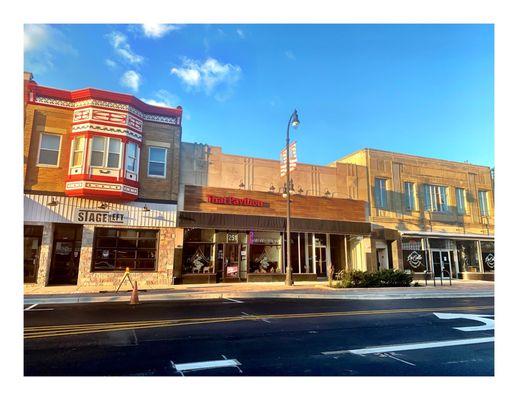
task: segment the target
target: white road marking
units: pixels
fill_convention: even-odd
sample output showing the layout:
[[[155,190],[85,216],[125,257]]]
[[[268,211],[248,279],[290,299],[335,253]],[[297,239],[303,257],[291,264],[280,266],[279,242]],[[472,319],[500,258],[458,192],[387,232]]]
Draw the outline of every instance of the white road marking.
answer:
[[[482,338],[465,339],[457,340],[452,340],[429,342],[416,343],[400,344],[384,346],[371,347],[359,349],[345,350],[322,352],[322,354],[327,355],[347,354],[348,353],[360,355],[394,352],[401,351],[445,347],[457,346],[482,343],[494,342],[494,337],[486,337]]]
[[[31,310],[26,309],[25,311],[35,312],[38,311],[50,311],[55,309],[52,308],[42,308],[38,309],[29,309]]]
[[[30,310],[38,305],[38,303],[34,304],[24,309],[24,311],[26,311]]]
[[[262,319],[262,321],[270,324],[272,323],[270,321],[266,319]]]
[[[179,372],[183,375],[185,372],[203,370],[221,368],[229,367],[233,367],[237,368],[241,371],[238,366],[242,365],[238,360],[234,359],[224,359],[222,360],[207,361],[177,364],[176,364],[171,361],[171,365]]]
[[[458,327],[452,328],[462,331],[466,332],[481,331],[490,330],[494,330],[494,320],[487,317],[493,317],[493,315],[464,314],[446,313],[434,313],[434,315],[440,319],[465,319],[474,320],[483,323],[484,325],[464,327]]]
[[[224,298],[222,299],[227,300],[231,302],[240,303],[245,303],[242,301],[230,298]]]
[[[245,312],[240,312],[245,316],[251,316],[251,315]]]
[[[394,356],[395,355],[384,353],[383,353],[378,356],[383,357],[388,357],[392,359],[396,360],[409,365],[416,366],[416,365],[412,363]]]

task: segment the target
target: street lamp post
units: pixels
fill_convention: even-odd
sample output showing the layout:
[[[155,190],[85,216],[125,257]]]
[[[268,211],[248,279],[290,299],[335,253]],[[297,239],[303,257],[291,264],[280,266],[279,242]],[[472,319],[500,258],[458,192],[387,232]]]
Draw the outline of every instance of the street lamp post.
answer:
[[[285,285],[289,286],[293,285],[292,275],[291,258],[290,233],[290,219],[291,215],[290,198],[291,185],[290,174],[290,153],[289,148],[290,142],[290,138],[289,134],[291,125],[295,128],[299,125],[299,121],[297,112],[295,109],[290,117],[287,128],[286,141],[286,187],[287,209],[286,234],[287,257],[286,268],[286,276]]]

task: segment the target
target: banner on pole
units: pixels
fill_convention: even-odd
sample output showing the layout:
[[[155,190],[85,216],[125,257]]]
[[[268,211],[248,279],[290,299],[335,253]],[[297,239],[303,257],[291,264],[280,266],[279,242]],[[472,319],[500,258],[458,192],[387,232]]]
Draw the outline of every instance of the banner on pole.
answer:
[[[296,142],[292,142],[289,146],[289,152],[290,172],[292,172],[296,167],[297,160],[296,147]],[[281,164],[281,177],[285,176],[287,172],[287,152],[285,147],[281,152],[281,158],[280,156]]]

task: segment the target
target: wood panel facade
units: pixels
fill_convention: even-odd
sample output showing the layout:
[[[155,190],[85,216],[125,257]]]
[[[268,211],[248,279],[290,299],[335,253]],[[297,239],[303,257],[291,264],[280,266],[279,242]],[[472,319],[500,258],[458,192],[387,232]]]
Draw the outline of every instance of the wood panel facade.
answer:
[[[208,212],[219,213],[286,217],[286,199],[280,194],[257,191],[185,185],[184,205],[183,210],[188,211]],[[299,195],[295,194],[291,197],[292,201],[291,210],[293,218],[300,218],[345,221],[367,222],[366,210],[367,202],[349,199],[320,197]],[[263,205],[237,205],[245,202],[249,198],[249,203],[261,204]],[[215,203],[219,201],[226,204]]]

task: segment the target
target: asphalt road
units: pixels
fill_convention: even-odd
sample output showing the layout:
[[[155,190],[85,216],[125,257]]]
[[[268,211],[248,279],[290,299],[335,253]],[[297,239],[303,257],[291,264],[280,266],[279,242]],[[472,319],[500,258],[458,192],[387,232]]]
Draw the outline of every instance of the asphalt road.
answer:
[[[494,376],[494,359],[493,298],[467,298],[460,299],[384,300],[316,300],[282,299],[210,300],[163,302],[149,302],[135,306],[119,303],[64,305],[38,305],[24,311],[24,370],[26,376],[141,375],[176,376],[225,375],[282,376]]]

